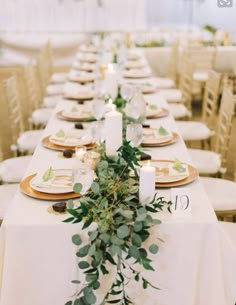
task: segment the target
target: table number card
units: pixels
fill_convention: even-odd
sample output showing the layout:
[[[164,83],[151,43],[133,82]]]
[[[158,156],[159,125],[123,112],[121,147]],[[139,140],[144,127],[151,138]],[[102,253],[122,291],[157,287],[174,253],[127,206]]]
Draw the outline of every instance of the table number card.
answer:
[[[172,188],[171,191],[171,200],[172,204],[170,208],[171,212],[174,217],[190,217],[192,216],[191,207],[191,196],[189,190],[186,188]]]

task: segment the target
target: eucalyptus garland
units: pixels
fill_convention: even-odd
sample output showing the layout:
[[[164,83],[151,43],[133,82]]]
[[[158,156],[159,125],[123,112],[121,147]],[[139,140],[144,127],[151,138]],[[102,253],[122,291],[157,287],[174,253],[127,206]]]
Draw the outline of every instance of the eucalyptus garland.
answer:
[[[115,268],[116,272],[115,278],[105,296],[103,300],[100,304],[110,304],[127,305],[133,302],[127,293],[126,288],[130,280],[141,282],[144,290],[150,287],[158,289],[144,277],[136,266],[142,266],[144,270],[154,271],[149,254],[156,254],[159,248],[157,243],[151,244],[149,248],[145,250],[143,243],[150,237],[150,230],[154,225],[159,225],[161,221],[151,216],[162,210],[165,205],[171,204],[165,201],[163,197],[158,198],[156,194],[150,203],[144,205],[139,202],[138,191],[138,174],[135,168],[138,166],[141,153],[138,149],[130,146],[129,142],[125,141],[123,145],[118,151],[118,157],[107,157],[104,153],[96,169],[96,179],[91,186],[91,190],[84,196],[80,198],[80,206],[75,208],[70,200],[69,207],[67,211],[71,216],[64,222],[83,223],[82,229],[88,228],[92,224],[96,223],[96,228],[88,232],[88,240],[86,244],[82,243],[81,235],[77,234],[72,237],[72,241],[78,248],[76,255],[79,259],[78,267],[85,273],[85,283],[78,280],[71,281],[79,287],[73,299],[67,302],[66,305],[88,305],[97,304],[97,300],[95,292],[102,284],[101,279],[101,275],[109,274],[109,264]],[[76,184],[73,191],[80,192],[82,188],[82,184]],[[132,170],[135,173],[134,178],[129,177]],[[131,275],[131,278],[126,275],[127,269]]]

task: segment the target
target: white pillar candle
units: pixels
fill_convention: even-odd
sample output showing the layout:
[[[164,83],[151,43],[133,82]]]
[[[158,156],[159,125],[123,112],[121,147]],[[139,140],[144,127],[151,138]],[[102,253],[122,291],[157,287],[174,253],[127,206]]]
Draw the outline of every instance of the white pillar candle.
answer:
[[[117,150],[121,145],[122,147],[122,115],[121,113],[116,111],[117,110],[115,110],[108,112],[105,116],[105,128],[106,136],[105,140],[106,140],[105,144],[106,148],[106,155],[109,156],[114,156],[118,155]]]
[[[118,88],[118,75],[114,68],[112,64],[108,64],[107,69],[105,72],[104,86],[106,91],[113,99],[117,96]]]
[[[140,203],[147,203],[151,201],[154,197],[155,193],[155,167],[150,166],[150,162],[147,163],[147,164],[141,167],[140,171],[139,190],[139,199]]]

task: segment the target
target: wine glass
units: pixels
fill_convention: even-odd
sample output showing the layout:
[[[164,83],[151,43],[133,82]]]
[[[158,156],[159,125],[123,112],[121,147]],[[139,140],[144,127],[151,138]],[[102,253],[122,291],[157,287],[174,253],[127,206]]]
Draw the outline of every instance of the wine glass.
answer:
[[[93,114],[96,119],[97,120],[101,120],[104,114],[105,110],[105,101],[102,99],[94,99],[92,102],[92,110]]]
[[[80,183],[82,185],[82,189],[80,192],[83,196],[89,189],[94,179],[94,172],[87,164],[79,163],[72,169],[72,177],[73,187],[76,183]]]
[[[134,94],[135,89],[133,85],[129,84],[123,84],[121,87],[121,95],[123,98],[124,99],[128,102],[131,100]]]
[[[105,136],[104,138],[104,131],[105,133],[104,126],[104,122],[102,121],[98,121],[91,124],[91,134],[94,142],[98,144],[101,144],[104,140]]]
[[[134,147],[138,147],[142,142],[142,125],[140,124],[128,124],[126,128],[126,140],[129,141],[130,141],[130,145]]]

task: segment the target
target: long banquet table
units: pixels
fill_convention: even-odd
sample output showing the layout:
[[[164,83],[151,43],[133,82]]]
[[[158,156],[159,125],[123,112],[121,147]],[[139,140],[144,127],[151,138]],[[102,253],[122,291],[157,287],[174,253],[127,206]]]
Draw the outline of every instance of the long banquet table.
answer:
[[[193,182],[183,187],[189,193],[192,207],[192,214],[188,217],[176,217],[166,211],[158,215],[162,222],[158,229],[153,232],[151,239],[161,238],[165,241],[160,244],[160,251],[153,259],[154,272],[149,271],[145,275],[154,284],[161,289],[156,291],[151,288],[144,290],[135,282],[134,286],[130,285],[129,291],[135,305],[145,304],[152,305],[234,305],[236,301],[236,292],[233,286],[233,278],[236,273],[236,264],[233,260],[236,256],[236,250],[221,230],[218,224],[216,217],[199,178]],[[81,224],[66,224],[62,222],[66,217],[65,215],[56,215],[48,212],[48,208],[53,202],[32,199],[18,191],[2,226],[0,234],[0,272],[1,294],[0,305],[9,305],[17,304],[26,305],[63,305],[68,301],[75,291],[76,287],[71,281],[81,276],[77,267],[76,248],[71,241],[71,235],[81,231]],[[50,167],[71,168],[75,159],[64,159],[59,156],[58,152],[46,149],[39,143],[25,176],[29,175]],[[147,151],[154,158],[169,160],[177,159],[192,165],[188,152],[182,139],[179,141],[169,146],[148,149]],[[73,123],[60,120],[54,115],[71,102],[61,100],[55,110],[45,130],[43,137],[56,132],[61,128],[72,127]],[[178,132],[173,116],[169,115],[163,118],[147,121],[153,126],[161,125],[173,131]],[[164,106],[168,108],[166,101],[157,93],[145,96],[148,103]],[[169,199],[171,195],[171,189],[157,189],[159,194]],[[103,282],[110,283],[107,278]]]

